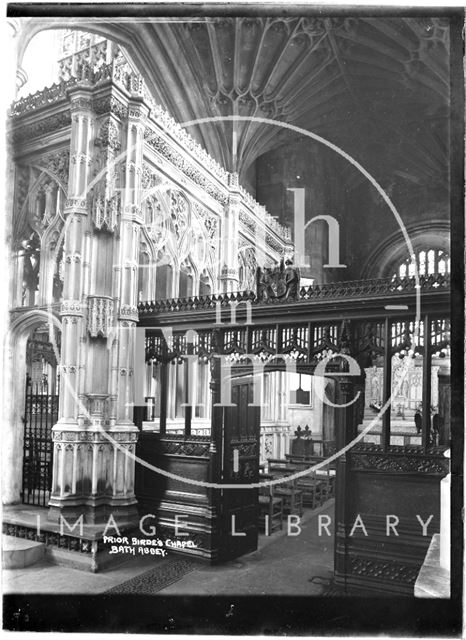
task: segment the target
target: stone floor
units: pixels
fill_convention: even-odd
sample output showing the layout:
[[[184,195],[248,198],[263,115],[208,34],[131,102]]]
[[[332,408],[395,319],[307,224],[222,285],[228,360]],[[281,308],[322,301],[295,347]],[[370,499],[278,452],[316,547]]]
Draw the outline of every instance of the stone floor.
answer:
[[[200,564],[198,568],[184,576],[177,582],[159,592],[164,595],[319,595],[327,588],[333,572],[333,526],[329,525],[330,537],[323,531],[319,537],[319,514],[329,516],[333,520],[334,504],[332,500],[314,511],[306,510],[301,521],[301,534],[289,536],[285,521],[283,530],[268,537],[260,535],[258,550],[225,565],[214,567]],[[118,565],[96,574],[51,564],[44,560],[30,567],[3,571],[3,592],[26,594],[93,594],[102,593],[148,570],[162,560],[157,557],[123,557]],[[290,533],[297,531],[291,528]]]

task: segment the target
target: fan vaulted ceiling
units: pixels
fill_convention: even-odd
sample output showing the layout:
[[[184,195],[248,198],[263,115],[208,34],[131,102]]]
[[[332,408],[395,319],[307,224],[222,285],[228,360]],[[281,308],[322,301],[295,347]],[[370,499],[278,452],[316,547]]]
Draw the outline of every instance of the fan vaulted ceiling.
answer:
[[[124,45],[158,99],[180,123],[210,117],[240,116],[272,119],[296,125],[326,138],[370,168],[376,178],[387,184],[394,180],[434,187],[445,185],[449,158],[448,129],[450,93],[448,20],[441,18],[261,17],[223,18],[161,20],[110,20],[91,22],[70,18],[53,25],[45,19],[34,19],[33,29],[68,26],[98,32]],[[259,156],[283,143],[291,132],[250,120],[231,121],[191,125],[188,129],[227,170],[243,174]]]

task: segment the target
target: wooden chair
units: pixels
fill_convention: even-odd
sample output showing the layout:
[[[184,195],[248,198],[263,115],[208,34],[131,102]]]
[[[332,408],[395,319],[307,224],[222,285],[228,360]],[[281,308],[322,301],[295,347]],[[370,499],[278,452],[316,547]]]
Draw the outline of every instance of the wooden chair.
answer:
[[[332,475],[328,466],[321,470],[312,472],[298,479],[297,486],[303,493],[303,504],[313,509],[322,504],[328,499],[334,495],[334,475]],[[305,468],[310,466],[310,464],[320,462],[323,458],[314,456],[312,460],[305,460],[301,457],[288,455],[287,460],[291,466]]]
[[[302,516],[303,510],[303,491],[297,487],[296,479],[292,481],[288,482],[276,489],[276,495],[282,498],[283,502],[283,512],[287,515],[289,514]]]
[[[303,494],[297,485],[297,479],[292,479],[276,486],[275,495],[280,497],[283,501],[283,510],[284,514],[302,515],[303,509]],[[269,473],[276,477],[287,476],[292,474],[296,469],[291,466],[287,461],[282,459],[276,460],[269,460]]]
[[[273,533],[275,530],[283,528],[283,502],[281,498],[275,495],[276,485],[268,485],[259,489],[259,527],[262,532]],[[272,477],[267,474],[261,474],[261,479],[269,479]]]
[[[303,506],[314,509],[322,503],[322,486],[315,478],[313,473],[299,479],[297,485],[298,489],[302,491],[303,497]]]

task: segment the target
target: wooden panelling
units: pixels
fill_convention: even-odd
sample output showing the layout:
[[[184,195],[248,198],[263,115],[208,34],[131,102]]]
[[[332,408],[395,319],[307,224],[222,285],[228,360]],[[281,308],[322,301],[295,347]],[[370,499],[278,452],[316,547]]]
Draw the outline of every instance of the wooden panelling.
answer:
[[[335,580],[348,594],[373,595],[380,594],[413,595],[414,584],[424,559],[433,534],[439,532],[440,480],[448,471],[448,462],[439,451],[423,453],[421,449],[403,454],[403,448],[392,447],[393,451],[350,452],[344,462],[338,465],[337,480],[340,484],[340,499],[345,499],[345,506],[336,528]],[[417,516],[426,524],[432,515],[424,536],[422,525]],[[387,523],[394,523],[396,532],[387,527]]]

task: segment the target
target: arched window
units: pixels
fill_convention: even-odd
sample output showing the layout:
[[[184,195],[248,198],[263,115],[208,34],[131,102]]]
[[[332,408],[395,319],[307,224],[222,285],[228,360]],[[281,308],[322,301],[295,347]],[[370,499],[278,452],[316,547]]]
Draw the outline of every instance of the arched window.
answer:
[[[450,272],[450,257],[448,253],[442,249],[420,249],[410,258],[404,259],[396,268],[392,274],[392,278],[398,277],[402,278],[409,277],[414,277],[416,273],[416,264],[419,277],[439,274],[443,275]]]

